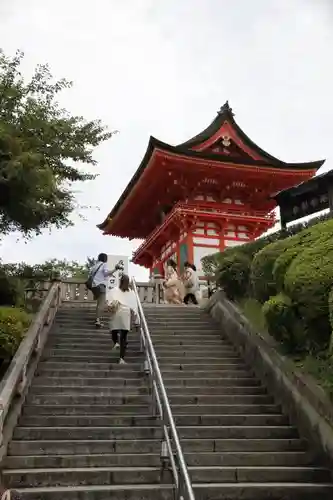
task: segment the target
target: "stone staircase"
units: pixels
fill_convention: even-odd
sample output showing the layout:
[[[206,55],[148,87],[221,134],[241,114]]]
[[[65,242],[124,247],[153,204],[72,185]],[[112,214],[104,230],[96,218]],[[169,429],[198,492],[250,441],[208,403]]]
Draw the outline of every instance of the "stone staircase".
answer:
[[[160,468],[161,432],[158,421],[151,416],[149,390],[142,369],[144,359],[139,350],[139,335],[130,333],[126,365],[118,366],[116,352],[111,352],[112,342],[106,329],[94,330],[92,309],[73,306],[59,310],[35,378],[29,392],[20,421],[8,450],[3,472],[5,484],[22,491],[24,499],[35,500],[173,500],[173,492],[170,473]],[[192,480],[197,500],[284,500],[327,499],[333,497],[330,472],[313,464],[311,454],[271,396],[243,363],[235,350],[205,313],[194,307],[148,306],[145,312]]]

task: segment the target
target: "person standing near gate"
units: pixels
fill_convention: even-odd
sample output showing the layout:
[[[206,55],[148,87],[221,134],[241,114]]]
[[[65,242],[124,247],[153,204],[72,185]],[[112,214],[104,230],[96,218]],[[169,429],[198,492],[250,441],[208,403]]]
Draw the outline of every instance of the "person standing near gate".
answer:
[[[185,291],[184,303],[187,305],[191,301],[194,305],[198,305],[197,297],[200,289],[198,275],[197,277],[196,267],[195,265],[185,261],[184,265],[185,271],[184,275],[183,280]]]

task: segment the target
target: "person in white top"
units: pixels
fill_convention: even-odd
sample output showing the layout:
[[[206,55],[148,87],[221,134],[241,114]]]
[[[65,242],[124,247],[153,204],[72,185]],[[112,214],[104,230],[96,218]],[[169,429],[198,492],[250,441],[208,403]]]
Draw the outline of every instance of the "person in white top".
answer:
[[[197,299],[198,293],[200,289],[199,284],[199,280],[197,274],[195,265],[185,261],[184,265],[185,271],[183,279],[184,284],[185,288],[185,293],[184,302],[186,305],[191,301],[194,305],[198,305],[198,301]]]
[[[112,276],[117,270],[122,268],[117,264],[114,270],[109,270],[107,266],[107,254],[102,253],[98,255],[98,260],[96,264],[91,268],[89,276],[91,281],[91,290],[93,294],[94,299],[97,302],[96,307],[96,319],[95,323],[97,328],[99,328],[103,326],[101,319],[105,306],[106,296],[106,292],[108,281],[108,277]]]
[[[130,280],[128,275],[124,274],[120,277],[119,287],[113,288],[109,294],[107,299],[108,303],[108,307],[110,314],[110,322],[109,326],[114,344],[114,349],[120,348],[120,353],[119,364],[123,364],[125,363],[124,359],[126,350],[128,333],[131,329],[132,317],[135,325],[139,326],[139,317],[136,297],[133,290],[130,287]]]

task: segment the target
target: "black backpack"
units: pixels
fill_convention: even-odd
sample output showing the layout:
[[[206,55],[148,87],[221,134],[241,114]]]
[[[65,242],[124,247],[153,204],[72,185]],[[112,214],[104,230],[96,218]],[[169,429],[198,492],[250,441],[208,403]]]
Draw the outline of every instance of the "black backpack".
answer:
[[[95,270],[94,272],[90,274],[85,284],[87,289],[91,291],[92,291],[93,287],[93,281],[95,276],[101,267],[104,263],[102,262]]]

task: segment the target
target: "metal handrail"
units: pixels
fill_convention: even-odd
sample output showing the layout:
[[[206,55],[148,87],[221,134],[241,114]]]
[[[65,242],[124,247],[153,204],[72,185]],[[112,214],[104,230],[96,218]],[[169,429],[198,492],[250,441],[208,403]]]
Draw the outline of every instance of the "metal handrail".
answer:
[[[145,372],[149,375],[152,388],[152,407],[153,415],[156,415],[156,409],[160,417],[162,427],[164,440],[162,441],[161,458],[163,460],[169,458],[175,486],[176,490],[177,500],[195,500],[193,489],[175,423],[161,373],[142,306],[139,297],[135,280],[132,278],[132,286],[136,297],[140,321],[141,347],[144,350],[146,358],[145,363]],[[175,451],[175,455],[172,449],[172,442],[174,443]],[[176,464],[175,457],[177,458],[178,468]]]

